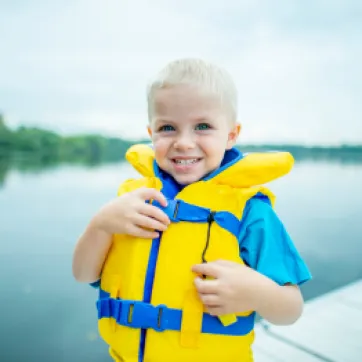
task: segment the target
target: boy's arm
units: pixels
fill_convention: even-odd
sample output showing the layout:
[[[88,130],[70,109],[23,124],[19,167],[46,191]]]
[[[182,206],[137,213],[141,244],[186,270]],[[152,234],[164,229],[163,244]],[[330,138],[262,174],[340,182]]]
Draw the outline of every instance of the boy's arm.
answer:
[[[269,322],[278,325],[287,325],[292,324],[298,320],[302,313],[304,301],[302,295],[298,286],[294,285],[289,285],[281,286],[270,279],[260,274],[260,284],[255,286],[256,296],[256,310],[258,314]]]
[[[139,188],[133,191],[128,192],[125,183],[120,189],[118,193],[119,196],[103,206],[93,218],[79,239],[75,248],[73,259],[73,274],[76,280],[83,282],[92,283],[98,280],[113,239],[112,235],[119,234],[126,234],[143,238],[155,238],[159,236],[158,230],[165,231],[170,222],[168,216],[158,208],[147,203],[145,201],[150,199],[158,201],[161,205],[166,206],[167,202],[165,198],[160,191],[152,188]]]
[[[91,283],[97,281],[100,277],[101,271],[112,242],[112,235],[107,233],[101,229],[97,227],[95,222],[93,219],[89,224],[84,232],[79,239],[75,248],[72,267],[74,278],[80,282]]]
[[[74,278],[79,282],[89,283],[98,286],[96,282],[99,281],[102,269],[112,243],[113,234],[104,230],[104,224],[107,223],[114,227],[114,219],[112,224],[112,220],[116,214],[115,213],[114,209],[112,210],[112,200],[109,204],[104,206],[95,214],[78,240],[74,250],[72,268]],[[117,196],[121,196],[130,190],[127,189],[127,182],[125,182],[119,188]],[[111,209],[107,214],[107,206]],[[124,218],[118,216],[120,221]]]
[[[297,320],[302,312],[304,301],[298,285],[312,278],[309,271],[280,219],[270,205],[262,199],[256,198],[250,200],[245,210],[244,215],[240,241],[241,257],[258,275],[256,284],[261,286],[255,291],[259,297],[258,312],[261,316],[272,323],[279,324],[290,324]]]

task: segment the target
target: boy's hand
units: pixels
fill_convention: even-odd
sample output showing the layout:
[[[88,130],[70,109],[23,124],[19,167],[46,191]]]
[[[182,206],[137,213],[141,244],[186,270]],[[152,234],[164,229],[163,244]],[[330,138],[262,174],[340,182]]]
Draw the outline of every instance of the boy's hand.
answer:
[[[195,280],[195,285],[201,300],[211,315],[218,316],[233,313],[243,312],[251,310],[257,310],[258,300],[258,292],[262,287],[263,281],[263,275],[244,265],[233,262],[223,260],[195,265],[191,270],[200,275],[206,275],[214,279],[203,279],[198,276]]]
[[[93,220],[96,226],[109,234],[126,234],[144,238],[156,238],[160,234],[153,230],[165,231],[170,222],[168,217],[163,211],[156,207],[145,202],[147,200],[157,200],[162,206],[166,206],[167,202],[163,194],[158,190],[151,188],[141,188],[134,191],[121,195],[104,206],[98,213]]]

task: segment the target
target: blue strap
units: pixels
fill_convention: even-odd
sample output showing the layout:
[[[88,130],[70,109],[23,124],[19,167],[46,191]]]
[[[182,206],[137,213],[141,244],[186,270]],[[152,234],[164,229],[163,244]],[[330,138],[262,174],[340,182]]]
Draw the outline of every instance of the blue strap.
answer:
[[[238,239],[240,234],[240,228],[241,224],[240,220],[236,218],[233,214],[225,211],[221,211],[219,212],[215,212],[215,213],[214,217],[217,224],[221,227],[227,230],[231,233]]]
[[[210,209],[191,204],[185,202],[181,200],[175,199],[168,199],[166,207],[162,206],[156,201],[153,202],[152,205],[156,206],[166,213],[172,222],[186,221],[191,222],[206,222],[209,215],[211,211]]]
[[[210,209],[187,203],[181,200],[175,199],[169,199],[166,207],[162,206],[155,200],[152,204],[157,207],[164,211],[168,216],[171,222],[178,222],[182,221],[204,223],[208,222],[210,215],[212,212]],[[231,233],[238,238],[240,229],[240,220],[231,213],[226,211],[219,211],[213,212],[214,216],[214,219],[219,226],[227,230]]]
[[[182,311],[177,309],[171,309],[164,305],[154,306],[148,303],[137,301],[110,298],[109,293],[100,290],[100,298],[97,302],[98,318],[114,318],[118,324],[132,328],[145,329],[153,329],[160,332],[167,330],[179,331],[181,329]],[[239,336],[245,335],[253,330],[255,313],[245,317],[237,317],[237,322],[229,326],[223,326],[217,317],[214,317],[209,314],[203,313],[202,333]]]

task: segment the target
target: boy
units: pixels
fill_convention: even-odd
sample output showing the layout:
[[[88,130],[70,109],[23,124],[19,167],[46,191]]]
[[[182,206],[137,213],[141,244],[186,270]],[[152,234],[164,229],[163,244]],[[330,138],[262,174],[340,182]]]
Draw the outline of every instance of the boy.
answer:
[[[287,153],[273,153],[242,155],[234,146],[240,131],[240,125],[236,122],[237,94],[233,82],[227,73],[214,65],[195,59],[181,59],[171,63],[159,73],[148,89],[149,134],[152,140],[152,148],[144,145],[131,148],[126,157],[144,177],[126,182],[120,187],[118,197],[107,204],[93,217],[77,244],[73,261],[73,274],[78,281],[92,283],[100,287],[100,297],[97,303],[100,334],[110,346],[110,353],[115,361],[136,362],[175,362],[252,361],[253,324],[255,312],[270,322],[277,324],[293,324],[302,314],[303,300],[298,285],[310,279],[309,272],[280,221],[273,210],[274,196],[270,191],[260,185],[286,174],[294,161]]]

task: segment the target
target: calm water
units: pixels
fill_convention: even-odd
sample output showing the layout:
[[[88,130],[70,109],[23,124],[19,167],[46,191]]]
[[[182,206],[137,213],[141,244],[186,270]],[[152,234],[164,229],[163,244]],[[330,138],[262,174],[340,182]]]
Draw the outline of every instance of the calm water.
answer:
[[[10,169],[0,190],[0,286],[1,290],[0,305],[0,362],[25,361],[30,362],[49,361],[56,362],[109,361],[105,345],[97,338],[95,305],[96,291],[86,285],[77,284],[71,276],[71,258],[76,239],[93,213],[105,202],[115,195],[118,183],[136,174],[127,164],[114,164],[90,168],[79,166],[61,166],[49,170],[24,173]],[[362,277],[362,191],[362,164],[345,165],[325,162],[303,162],[297,164],[294,171],[287,177],[269,185],[278,196],[276,208],[311,270],[315,279],[303,287],[304,296],[309,299]]]

